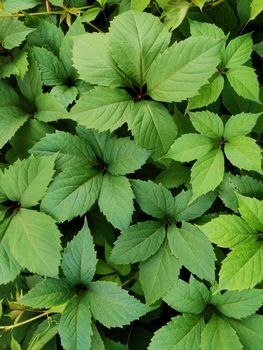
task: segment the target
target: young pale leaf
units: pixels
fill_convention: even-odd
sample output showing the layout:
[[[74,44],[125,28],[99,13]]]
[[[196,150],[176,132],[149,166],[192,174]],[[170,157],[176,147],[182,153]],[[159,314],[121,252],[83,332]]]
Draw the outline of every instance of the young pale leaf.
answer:
[[[18,18],[6,17],[2,17],[0,23],[0,42],[2,46],[3,47],[8,50],[18,46],[23,42],[28,34],[34,30],[34,29],[26,27]]]
[[[223,136],[224,125],[221,118],[216,114],[209,111],[202,111],[200,112],[191,112],[189,113],[190,119],[194,127],[199,133],[212,139],[219,139]]]
[[[259,117],[260,117],[261,113],[241,113],[230,117],[226,123],[225,126],[223,135],[224,139],[229,140],[231,143],[231,139],[237,136],[248,135],[246,134],[250,133],[256,124]]]
[[[165,7],[162,15],[164,18],[164,24],[168,29],[172,29],[173,30],[177,28],[182,23],[186,16],[192,4],[190,3],[186,0],[173,0],[168,2],[168,3]]]
[[[251,33],[247,33],[247,34],[239,36],[232,40],[230,42],[227,46],[227,47],[224,53],[223,60],[223,66],[228,69],[234,68],[239,66],[245,63],[249,60],[253,50],[253,42],[251,37]]]
[[[64,106],[56,96],[51,93],[45,93],[37,96],[35,103],[36,109],[35,118],[39,120],[47,123],[48,122],[56,121],[60,119],[68,119],[69,115],[65,107]]]
[[[19,298],[19,303],[34,308],[48,308],[66,303],[68,301],[74,296],[74,292],[72,287],[67,281],[60,279],[48,279],[38,284],[20,299]]]
[[[230,350],[228,349],[242,350],[243,348],[237,335],[233,328],[224,320],[215,314],[213,316],[205,327],[202,333],[201,340],[201,350]]]
[[[224,174],[224,155],[221,149],[217,148],[210,151],[204,156],[198,159],[194,165],[191,170],[191,179],[193,191],[193,196],[192,201],[202,195],[214,190],[218,185],[222,182]]]
[[[180,263],[200,278],[205,279],[213,284],[215,276],[215,256],[212,245],[201,231],[196,227],[188,223],[184,223],[180,229],[173,225],[168,228],[168,237],[169,245],[173,254],[179,258]]]
[[[165,188],[162,184],[157,184],[151,181],[132,180],[132,187],[137,201],[143,211],[148,214],[156,218],[162,219],[167,217],[169,215],[173,215],[174,211],[174,199],[170,191]]]
[[[223,248],[228,248],[232,249],[239,245],[244,243],[255,242],[257,238],[256,231],[252,228],[243,220],[239,217],[235,215],[220,215],[204,225],[199,227],[206,235],[210,241],[214,243]]]
[[[152,155],[153,158],[157,159],[167,152],[170,146],[176,137],[177,135],[177,127],[175,122],[166,108],[161,104],[154,101],[141,101],[133,105],[132,113],[127,114],[128,118],[127,122],[136,142],[144,148],[154,151]]]
[[[95,281],[97,282],[91,282],[89,286],[88,295],[91,311],[93,317],[105,326],[109,328],[112,327],[121,327],[124,325],[130,324],[130,322],[137,319],[149,311],[149,308],[142,304],[135,298],[128,294],[128,292],[122,289],[113,282]]]
[[[101,188],[102,180],[102,176],[98,171],[91,168],[81,166],[77,166],[72,168],[68,168],[57,176],[50,186],[46,195],[43,199],[41,205],[41,209],[52,216],[60,222],[63,222],[71,219],[76,216],[81,216],[86,213],[95,202],[98,197]]]
[[[117,88],[95,87],[80,98],[72,109],[70,115],[71,119],[75,120],[79,124],[89,128],[94,128],[100,131],[112,130],[112,131],[123,125],[125,121],[130,114],[133,103],[131,96],[125,91]]]
[[[118,264],[122,264],[133,263],[146,260],[155,253],[159,249],[163,242],[166,234],[164,225],[161,223],[153,221],[146,221],[131,226],[122,232],[118,239],[115,241],[111,256],[111,262]]]
[[[191,347],[191,350],[200,350],[201,333],[204,327],[204,321],[202,317],[198,315],[185,314],[185,315],[175,317],[168,323],[157,331],[154,335],[149,346],[148,350],[171,350],[169,349],[178,350],[185,350]]]
[[[45,194],[48,186],[52,179],[54,172],[55,156],[51,157],[42,157],[36,158],[32,156],[22,161],[18,160],[6,170],[1,178],[1,185],[8,199],[14,202],[19,202],[22,207],[29,208],[38,204]]]
[[[14,339],[12,335],[11,344],[11,350],[22,350],[21,346],[20,345],[15,339],[15,337]]]
[[[255,313],[262,306],[263,302],[263,291],[259,289],[253,289],[249,290],[245,290],[237,292],[235,291],[227,291],[223,294],[217,294],[212,296],[212,302],[221,313],[226,316],[237,319],[245,318]]]
[[[166,102],[179,102],[193,96],[197,95],[199,89],[204,85],[208,83],[208,79],[215,73],[216,67],[220,61],[219,54],[222,48],[222,41],[208,38],[190,37],[185,40],[175,44],[166,50],[162,55],[158,56],[151,66],[147,76],[148,94],[154,99]]]
[[[241,169],[252,170],[262,174],[262,169],[261,164],[262,160],[261,151],[260,147],[256,144],[256,140],[246,136],[236,136],[228,141],[225,145],[224,150],[226,156],[233,165]]]
[[[140,264],[140,269],[139,280],[142,286],[147,304],[151,304],[155,303],[158,299],[162,298],[165,293],[169,290],[178,278],[180,270],[180,266],[179,259],[172,254],[167,241],[165,241],[159,250],[152,256],[147,260]]]
[[[62,345],[65,349],[72,350],[85,350],[90,349],[91,343],[91,338],[93,334],[91,324],[91,315],[87,295],[81,297],[77,296],[70,300],[62,314],[60,321],[59,329],[59,333],[61,340]]]
[[[128,138],[121,138],[117,139],[112,137],[108,142],[103,155],[103,160],[107,163],[107,167],[109,172],[114,175],[125,175],[133,172],[141,167],[145,163],[151,152],[145,150],[140,147],[133,141]]]
[[[253,68],[245,66],[239,66],[241,67],[237,67],[227,70],[226,75],[231,86],[239,96],[243,97],[243,98],[257,102],[261,102],[259,100],[259,85],[255,71]]]
[[[83,227],[73,239],[68,243],[63,255],[62,264],[62,268],[65,275],[68,281],[75,285],[81,284],[88,285],[92,280],[94,276],[96,268],[96,264],[97,260],[92,237],[88,226],[86,220],[85,221]]]
[[[165,156],[165,158],[170,158],[176,160],[176,161],[187,162],[200,158],[206,155],[214,146],[214,141],[210,138],[206,136],[198,134],[188,133],[190,134],[185,134],[180,137],[173,143],[168,152]]]
[[[149,5],[150,1],[151,0],[139,0],[141,1],[135,0],[131,0],[131,9],[134,10],[138,10],[142,11]]]
[[[168,292],[164,297],[164,301],[170,305],[174,309],[182,313],[201,314],[210,300],[210,293],[206,286],[191,276],[189,283],[187,283],[179,278]]]
[[[14,280],[19,273],[20,273],[21,267],[12,255],[9,248],[4,245],[5,244],[0,244],[0,284],[2,285]],[[0,226],[2,226],[4,222],[1,222]],[[0,231],[1,233],[1,229],[0,227]]]
[[[118,16],[111,22],[109,39],[110,51],[113,58],[122,71],[130,78],[134,81],[135,85],[142,87],[145,83],[147,73],[154,59],[168,47],[171,35],[163,26],[163,25],[159,19],[151,14],[137,11],[128,11]]]
[[[256,242],[246,243],[239,246],[239,248],[234,250],[227,255],[222,264],[221,270],[219,274],[220,276],[218,289],[220,290],[224,289],[233,290],[242,290],[255,287],[254,286],[258,283],[262,281],[263,277],[262,258],[263,260],[263,245],[258,241],[254,241]]]
[[[73,37],[73,65],[77,70],[81,79],[89,83],[112,87],[125,86],[128,84],[125,76],[118,68],[110,54],[109,47],[109,34],[99,33],[86,33],[84,34]]]
[[[239,211],[243,219],[254,229],[260,232],[262,232],[263,228],[263,202],[255,198],[251,198],[243,196],[239,194],[236,194],[238,199]]]
[[[252,0],[250,7],[251,7],[250,18],[248,19],[253,20],[263,11],[263,5],[261,1],[262,0]]]
[[[27,209],[23,209],[21,208],[12,219],[6,231],[6,237],[10,246],[10,250],[11,252],[19,263],[30,271],[43,275],[53,277],[57,277],[58,273],[58,267],[60,263],[60,252],[61,248],[60,243],[60,233],[56,226],[55,221],[46,214]]]
[[[99,195],[98,204],[101,211],[106,217],[109,222],[115,227],[121,230],[127,228],[131,222],[132,214],[134,210],[133,201],[134,195],[130,184],[128,179],[124,176],[118,176],[112,175],[108,173],[103,176],[100,194]]]

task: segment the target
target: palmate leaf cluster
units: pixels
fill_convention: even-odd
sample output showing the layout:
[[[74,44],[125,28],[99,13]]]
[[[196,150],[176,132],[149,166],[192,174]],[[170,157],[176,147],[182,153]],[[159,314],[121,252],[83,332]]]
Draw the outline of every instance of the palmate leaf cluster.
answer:
[[[262,60],[263,54],[261,1],[161,0],[79,0],[19,1],[7,0],[0,3],[0,349],[25,350],[195,350],[258,350],[262,349],[263,257],[262,113]]]

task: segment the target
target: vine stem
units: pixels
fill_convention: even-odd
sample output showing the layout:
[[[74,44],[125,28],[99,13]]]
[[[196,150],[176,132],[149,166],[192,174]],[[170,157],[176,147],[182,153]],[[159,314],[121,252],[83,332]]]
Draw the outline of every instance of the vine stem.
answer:
[[[16,323],[12,325],[2,326],[0,326],[0,330],[8,331],[18,327],[26,324],[43,317],[49,315],[50,311],[47,311],[45,312],[33,317],[21,322]]]
[[[211,3],[206,4],[212,7],[214,7],[224,2],[224,0],[218,0],[212,3]]]

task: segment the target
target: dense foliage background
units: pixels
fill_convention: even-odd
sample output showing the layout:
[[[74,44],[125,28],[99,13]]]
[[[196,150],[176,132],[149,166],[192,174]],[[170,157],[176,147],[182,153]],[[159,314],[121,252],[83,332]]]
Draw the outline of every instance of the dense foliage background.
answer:
[[[0,0],[0,302],[0,350],[51,350],[172,350],[261,350],[263,345],[262,287],[263,273],[263,196],[261,151],[263,124],[262,113],[263,4],[261,0],[64,0]]]

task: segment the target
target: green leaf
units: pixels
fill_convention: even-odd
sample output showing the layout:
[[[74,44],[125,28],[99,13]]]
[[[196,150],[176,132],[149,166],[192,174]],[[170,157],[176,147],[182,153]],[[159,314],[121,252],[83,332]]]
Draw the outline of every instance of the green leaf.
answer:
[[[172,162],[172,164],[168,167],[170,168],[165,169],[159,173],[155,180],[156,183],[162,183],[165,187],[169,189],[178,187],[183,184],[189,182],[190,178],[190,169],[185,166],[184,166],[177,162]]]
[[[194,20],[190,20],[190,31],[192,36],[199,36],[210,37],[214,39],[223,39],[225,38],[225,34],[223,30],[213,23],[209,23],[196,21]]]
[[[135,224],[123,231],[116,241],[115,241],[110,260],[114,263],[119,264],[135,263],[135,262],[147,260],[151,256],[156,253],[162,244],[165,238],[165,234],[166,234],[164,225],[161,223],[153,221],[147,221]]]
[[[134,195],[130,185],[129,181],[126,177],[122,176],[118,176],[112,175],[108,173],[103,176],[102,184],[98,202],[99,207],[101,211],[106,217],[109,222],[115,227],[121,230],[127,228],[131,222],[132,214],[134,210],[133,201]]]
[[[231,86],[235,91],[238,95],[246,99],[261,103],[260,102],[259,99],[259,85],[255,71],[253,68],[245,66],[239,66],[241,67],[237,67],[229,69],[226,73],[226,75]]]
[[[201,134],[210,138],[215,139],[221,138],[223,134],[224,126],[224,125],[220,117],[216,114],[209,111],[202,111],[200,112],[191,112],[189,113],[190,119],[195,129]]]
[[[164,301],[170,305],[174,309],[182,313],[201,314],[210,300],[210,293],[206,286],[191,276],[188,284],[180,279],[178,279],[168,293],[164,297]]]
[[[227,121],[225,125],[223,137],[231,142],[231,139],[237,136],[248,135],[246,134],[250,133],[256,124],[259,117],[260,117],[261,113],[241,113],[230,117]]]
[[[98,171],[91,168],[80,166],[74,166],[76,167],[68,168],[57,176],[49,187],[48,191],[41,204],[41,209],[55,218],[57,221],[62,222],[71,219],[76,216],[82,216],[88,211],[95,202],[98,197],[101,188],[102,176]]]
[[[239,168],[247,170],[252,170],[262,174],[262,170],[261,163],[262,162],[261,151],[255,140],[249,137],[245,136],[237,136],[232,138],[226,143],[224,147],[224,151],[226,156],[233,165]]]
[[[82,126],[77,126],[76,130],[78,135],[86,141],[91,147],[95,153],[97,157],[98,157],[102,160],[108,144],[109,140],[112,136],[109,132],[99,132],[93,129],[88,129]]]
[[[263,291],[258,289],[253,289],[249,290],[245,290],[237,292],[235,291],[227,291],[223,294],[217,294],[213,296],[211,301],[222,314],[228,317],[238,319],[245,318],[255,313],[262,306],[263,302]]]
[[[173,215],[174,211],[174,199],[170,191],[165,188],[162,184],[157,184],[151,181],[132,180],[132,186],[135,196],[136,200],[143,211],[148,214],[154,217],[161,219],[165,218],[169,215]]]
[[[192,350],[200,350],[201,333],[204,327],[204,321],[202,317],[198,315],[185,314],[185,315],[175,317],[168,323],[157,331],[152,339],[148,349],[151,350],[171,350],[169,349],[178,350],[185,350],[190,345]]]
[[[16,132],[26,121],[29,117],[29,115],[28,114],[17,107],[13,107],[9,106],[11,107],[0,107],[0,148],[1,148],[13,137]]]
[[[60,119],[68,119],[69,115],[66,109],[62,104],[57,97],[56,97],[51,93],[45,93],[37,96],[35,104],[36,108],[35,118],[39,120],[47,123],[48,122],[56,121]]]
[[[19,343],[12,337],[11,344],[11,350],[22,350],[22,349]]]
[[[166,153],[177,135],[177,127],[172,117],[166,108],[161,104],[154,101],[142,101],[135,104],[128,117],[128,125],[133,135],[136,142],[144,148],[154,151],[152,155],[155,159],[157,159]]]
[[[256,232],[254,229],[247,225],[247,223],[239,217],[235,215],[219,215],[218,217],[213,219],[204,225],[199,227],[206,235],[210,241],[214,243],[223,248],[228,248],[232,249],[241,244],[248,243],[252,243],[256,241]]]
[[[127,11],[117,17],[111,22],[109,40],[110,51],[113,58],[119,67],[135,84],[141,87],[145,84],[147,74],[151,65],[155,58],[167,48],[169,44],[171,35],[168,31],[164,29],[163,25],[159,19],[151,14],[134,11]]]
[[[234,290],[242,290],[255,287],[254,286],[258,283],[262,281],[263,277],[263,271],[261,262],[263,258],[263,246],[260,241],[256,241],[252,243],[246,243],[229,253],[223,262],[220,273],[219,284],[218,288],[222,290],[223,289]]]
[[[165,158],[170,158],[179,161],[184,162],[188,162],[202,157],[206,155],[214,146],[214,142],[209,137],[198,134],[190,133],[188,134],[183,134],[182,136],[175,140],[167,154],[166,153]]]
[[[107,164],[108,171],[113,175],[124,175],[135,172],[137,170],[145,163],[147,159],[150,155],[150,152],[141,148],[133,141],[128,138],[111,138],[107,143],[103,157],[104,160]]]
[[[179,260],[172,254],[168,244],[167,239],[162,245],[160,249],[152,256],[144,262],[140,263],[140,267],[139,280],[142,286],[147,304],[152,304],[162,297],[172,286],[178,278],[180,269],[180,264]]]
[[[67,78],[67,74],[63,65],[59,60],[52,52],[48,50],[43,47],[33,47],[32,50],[34,56],[38,64],[39,68],[41,72],[42,80],[45,85],[50,86],[56,85],[60,85],[66,82]]]
[[[74,296],[74,292],[71,286],[67,281],[60,279],[48,279],[38,284],[21,298],[18,302],[22,304],[34,308],[48,308],[66,303],[69,300]]]
[[[8,84],[5,80],[0,80],[0,107],[5,107],[18,105],[19,103],[19,97],[16,92],[12,87],[12,86]]]
[[[242,350],[243,348],[237,335],[233,328],[224,320],[215,314],[213,316],[205,327],[202,333],[201,340],[201,349],[204,350],[230,350],[228,349]]]
[[[133,103],[130,95],[125,91],[120,89],[103,87],[95,87],[80,98],[72,109],[70,115],[71,119],[75,120],[79,124],[89,128],[94,128],[100,131],[104,131],[108,130],[113,131],[122,125],[130,114]]]
[[[125,86],[127,85],[127,79],[123,73],[119,69],[110,54],[109,45],[109,34],[99,33],[87,33],[73,37],[73,65],[77,70],[81,79],[89,83],[112,87]]]
[[[82,14],[81,18],[82,22],[86,22],[88,23],[96,19],[96,18],[102,10],[100,7],[92,7],[90,8]]]
[[[8,17],[4,17],[6,18],[1,18],[0,25],[0,42],[2,46],[6,49],[12,49],[15,47],[19,46],[25,39],[28,34],[34,30],[34,29],[26,27],[23,23],[16,18]]]
[[[208,79],[215,73],[216,67],[220,61],[219,56],[219,52],[222,46],[222,42],[218,40],[213,40],[208,38],[192,37],[173,45],[155,60],[152,65],[147,76],[148,94],[154,99],[166,102],[179,102],[188,98],[196,95],[201,87],[208,83]]]
[[[23,79],[23,78],[26,73],[27,72],[29,63],[27,58],[28,54],[27,52],[22,50],[16,49],[12,50],[12,55],[6,56],[2,62],[1,61],[1,55],[0,57],[1,69],[0,74],[0,78],[8,78],[12,75],[14,75]]]
[[[195,226],[191,224],[184,222],[179,230],[174,224],[168,228],[168,232],[167,236],[172,253],[179,258],[180,263],[188,269],[199,277],[213,283],[215,276],[214,268],[215,256],[212,245],[211,244],[203,233]]]
[[[246,33],[248,34],[241,35],[230,41],[224,53],[223,60],[223,64],[225,68],[229,69],[237,67],[245,63],[249,60],[253,50],[253,42],[251,37],[251,33]]]
[[[191,170],[191,180],[193,191],[193,196],[192,200],[193,200],[202,195],[214,190],[218,185],[222,182],[224,174],[224,155],[221,149],[219,147],[218,149],[214,149],[210,151],[204,156],[198,159],[194,165]]]
[[[5,238],[7,239],[10,246],[10,251],[21,266],[26,268],[30,271],[43,275],[53,277],[57,277],[58,271],[58,267],[60,263],[60,233],[56,226],[55,221],[46,214],[27,209],[21,208],[12,219],[7,229]]]
[[[24,0],[8,0],[8,1],[0,3],[0,6],[3,6],[3,10],[1,7],[1,14],[8,14],[16,13],[22,10],[26,10],[34,7],[38,5],[41,2],[38,0],[27,0],[25,4]]]
[[[75,101],[78,95],[78,90],[76,86],[73,86],[69,87],[65,85],[57,85],[52,88],[51,92],[64,107],[66,108]]]
[[[97,328],[93,321],[92,326],[92,330],[93,334],[91,340],[91,345],[90,350],[105,350],[104,341],[103,341]]]
[[[263,57],[263,41],[262,41],[258,43],[253,46],[254,52],[255,50],[257,54],[261,57]]]
[[[18,160],[5,171],[1,179],[1,185],[8,199],[14,202],[19,202],[21,206],[27,208],[35,206],[42,199],[46,192],[49,184],[51,182],[54,172],[55,157],[42,157],[36,158],[32,156],[22,161]]]
[[[112,282],[97,281],[95,282],[91,282],[88,292],[88,296],[91,310],[93,317],[101,323],[108,328],[113,327],[121,327],[124,325],[130,324],[130,322],[137,319],[149,311],[149,308],[142,304],[135,298],[128,294],[128,292],[122,289]]]
[[[164,25],[169,29],[173,30],[180,26],[181,22],[182,23],[191,7],[191,3],[190,3],[186,0],[170,0],[166,6],[165,5],[164,10],[162,14],[162,17],[164,17]]]
[[[83,227],[73,239],[68,243],[63,255],[62,264],[62,268],[65,275],[68,281],[75,285],[81,284],[88,285],[92,280],[94,276],[96,268],[96,264],[97,260],[92,237],[88,226],[86,220],[85,221]]]
[[[133,10],[137,10],[142,11],[149,5],[150,1],[151,0],[131,0],[131,9]]]
[[[2,285],[14,280],[18,274],[19,274],[21,269],[19,264],[18,263],[12,255],[9,249],[4,244],[0,244],[0,284]],[[1,232],[1,227],[0,230]]]
[[[91,344],[91,338],[93,334],[91,324],[91,315],[87,296],[81,297],[75,296],[67,305],[61,316],[59,328],[59,333],[61,341],[63,347],[69,350],[86,350],[90,348]]]
[[[248,225],[257,231],[262,232],[263,230],[263,204],[262,200],[259,200],[255,198],[251,198],[243,196],[239,194],[236,194],[238,199],[238,208],[241,215]]]
[[[253,20],[263,11],[263,5],[261,1],[259,0],[252,0],[250,7],[251,7],[250,18],[248,19]]]

